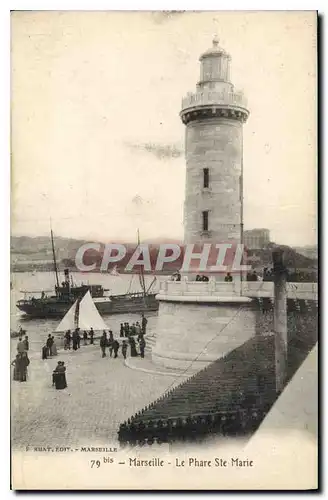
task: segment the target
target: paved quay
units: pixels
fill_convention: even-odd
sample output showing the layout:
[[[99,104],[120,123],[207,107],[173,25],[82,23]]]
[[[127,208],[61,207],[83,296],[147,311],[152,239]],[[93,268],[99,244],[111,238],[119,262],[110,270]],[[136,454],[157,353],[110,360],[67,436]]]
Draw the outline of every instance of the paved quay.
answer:
[[[28,371],[28,381],[24,383],[12,381],[11,402],[12,423],[11,436],[12,445],[14,449],[30,446],[55,446],[108,445],[117,443],[117,432],[119,424],[163,394],[165,390],[181,383],[180,375],[167,374],[131,369],[126,366],[122,356],[115,359],[109,357],[101,358],[100,347],[87,345],[76,351],[59,351],[58,357],[42,360],[39,352],[29,352],[30,364]],[[58,361],[63,359],[67,368],[67,390],[57,390],[52,387],[51,375]],[[147,358],[137,361],[139,368],[144,360],[145,368],[152,366],[149,352]]]

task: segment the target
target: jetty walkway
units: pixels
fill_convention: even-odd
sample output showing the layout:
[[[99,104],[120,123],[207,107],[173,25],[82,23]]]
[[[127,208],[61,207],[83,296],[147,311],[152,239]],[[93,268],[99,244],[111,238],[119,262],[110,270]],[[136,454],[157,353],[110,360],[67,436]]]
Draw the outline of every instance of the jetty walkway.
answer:
[[[116,359],[108,357],[102,359],[99,346],[82,346],[78,351],[59,351],[57,357],[41,360],[40,352],[29,352],[31,362],[28,371],[28,381],[24,383],[12,381],[11,394],[12,449],[21,449],[30,446],[92,446],[109,445],[117,442],[117,433],[120,423],[149,403],[163,394],[167,389],[182,382],[178,376],[166,375],[131,369],[126,366],[121,355]],[[67,368],[67,389],[59,391],[52,388],[51,375],[59,359],[63,360]],[[150,364],[147,359],[148,353],[145,358],[146,364]]]

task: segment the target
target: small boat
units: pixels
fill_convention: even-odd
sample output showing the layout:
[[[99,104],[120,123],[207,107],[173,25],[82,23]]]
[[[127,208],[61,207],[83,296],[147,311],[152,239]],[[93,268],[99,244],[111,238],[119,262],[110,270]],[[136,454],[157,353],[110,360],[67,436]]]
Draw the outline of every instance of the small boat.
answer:
[[[69,330],[73,331],[79,327],[82,333],[84,330],[88,331],[92,328],[96,334],[109,329],[103,319],[100,315],[91,297],[90,291],[87,291],[82,299],[77,299],[62,319],[54,332],[63,339],[63,334]]]

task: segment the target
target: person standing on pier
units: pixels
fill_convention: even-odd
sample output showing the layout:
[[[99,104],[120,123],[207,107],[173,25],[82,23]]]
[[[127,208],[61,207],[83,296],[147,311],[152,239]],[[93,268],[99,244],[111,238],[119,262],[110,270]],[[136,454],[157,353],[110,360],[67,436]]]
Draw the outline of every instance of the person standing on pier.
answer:
[[[139,322],[137,320],[136,324],[135,329],[136,327],[136,334],[139,336],[142,332],[142,330]]]
[[[69,329],[65,334],[64,347],[65,350],[69,349],[70,351],[71,337],[71,333]]]
[[[113,340],[112,345],[114,352],[114,358],[117,358],[118,356],[118,352],[120,345],[118,341],[117,340]]]
[[[110,357],[112,357],[113,348],[113,344],[114,340],[112,331],[110,329],[109,331],[109,335],[108,344]]]
[[[77,328],[77,347],[79,350],[80,346],[81,339],[80,334],[80,328]]]
[[[120,337],[124,337],[124,327],[122,322],[120,325]]]
[[[145,317],[143,313],[142,316],[142,332],[144,336],[146,334],[146,330],[148,321],[146,317]]]
[[[19,354],[23,354],[21,353],[25,352],[25,342],[21,340],[23,339],[20,336],[17,346],[17,350]]]
[[[107,338],[107,335],[105,331],[104,331],[102,336],[100,340],[100,346],[102,354],[102,358],[106,357]]]
[[[24,342],[25,347],[25,351],[28,351],[29,349],[29,343],[28,336],[25,336],[25,338],[23,342]]]
[[[51,349],[53,342],[53,340],[51,334],[49,334],[47,340],[46,344],[48,349],[48,356],[51,356]]]
[[[125,360],[127,355],[127,350],[128,346],[126,340],[123,340],[122,347],[122,354],[124,358]]]
[[[48,358],[48,348],[46,344],[42,347],[42,360],[44,360]]]
[[[19,373],[19,368],[20,358],[21,354],[17,354],[16,357],[11,364],[13,366],[14,366],[13,376],[13,380],[15,381],[19,381],[20,380]]]
[[[52,339],[53,343],[52,341],[51,352],[51,356],[57,356],[57,349],[54,336],[52,336]]]
[[[66,368],[63,361],[59,361],[56,368],[55,369],[52,376],[52,385],[55,385],[56,389],[59,390],[64,389],[67,387],[66,374]]]
[[[73,349],[75,351],[76,351],[78,347],[77,338],[77,331],[76,329],[73,333],[72,337]]]
[[[88,335],[86,330],[84,330],[83,335],[84,344],[86,347],[87,343]]]
[[[90,345],[93,345],[94,343],[94,331],[92,327],[91,328],[89,334],[90,332]]]
[[[138,355],[136,348],[136,344],[134,339],[133,336],[130,336],[129,341],[130,345],[131,357],[137,357]]]
[[[140,353],[141,358],[144,358],[144,355],[146,343],[143,335],[142,335],[139,341]]]
[[[27,367],[29,366],[30,362],[27,353],[24,351],[23,353],[19,355],[18,362],[18,373],[19,381],[22,382],[26,382],[27,378]]]

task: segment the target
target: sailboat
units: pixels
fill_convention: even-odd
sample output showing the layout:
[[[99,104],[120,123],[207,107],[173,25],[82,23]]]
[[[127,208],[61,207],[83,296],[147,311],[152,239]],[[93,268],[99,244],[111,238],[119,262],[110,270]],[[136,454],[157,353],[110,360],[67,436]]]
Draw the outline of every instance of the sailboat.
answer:
[[[79,327],[81,331],[85,330],[89,331],[92,327],[95,333],[104,331],[109,329],[103,319],[100,315],[95,305],[89,291],[88,290],[82,299],[77,299],[60,322],[55,331],[55,333],[62,336],[68,330],[72,331]]]
[[[142,265],[140,267],[139,276],[139,280],[142,291],[130,292],[133,279],[133,275],[131,279],[129,288],[127,294],[114,295],[110,295],[110,298],[112,306],[111,314],[118,313],[122,313],[126,312],[131,313],[143,313],[157,311],[159,307],[159,303],[156,299],[157,292],[150,293],[150,291],[157,277],[154,277],[149,287],[147,289]],[[138,246],[140,245],[140,240],[139,229],[137,232]]]

